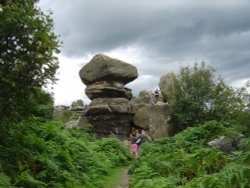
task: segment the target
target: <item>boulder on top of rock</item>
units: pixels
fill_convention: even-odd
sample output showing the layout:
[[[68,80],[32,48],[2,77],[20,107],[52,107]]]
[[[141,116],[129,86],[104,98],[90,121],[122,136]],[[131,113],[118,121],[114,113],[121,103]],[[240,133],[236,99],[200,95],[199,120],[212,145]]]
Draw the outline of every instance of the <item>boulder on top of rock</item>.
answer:
[[[132,81],[138,77],[138,73],[136,68],[132,65],[116,59],[114,59],[102,54],[98,54],[93,57],[93,59],[82,68],[79,73],[81,79],[83,83],[87,85],[100,81],[114,81],[119,82],[125,85],[126,84]]]

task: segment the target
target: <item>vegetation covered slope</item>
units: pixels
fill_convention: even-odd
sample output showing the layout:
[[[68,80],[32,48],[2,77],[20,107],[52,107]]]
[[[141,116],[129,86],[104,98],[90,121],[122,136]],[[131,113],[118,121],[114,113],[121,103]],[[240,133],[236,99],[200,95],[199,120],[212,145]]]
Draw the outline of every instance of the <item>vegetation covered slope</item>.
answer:
[[[15,130],[10,132],[7,139],[8,145],[0,145],[0,187],[42,187],[91,187],[102,187],[102,180],[111,173],[113,168],[127,164],[130,158],[130,152],[115,138],[110,138],[98,140],[93,139],[85,130],[64,130],[63,125],[57,122],[44,122],[37,118],[31,118],[18,124]]]
[[[36,6],[37,0],[5,0],[0,2],[0,89],[0,187],[57,187],[102,187],[102,181],[103,177],[108,176],[111,170],[115,167],[126,164],[130,158],[128,150],[121,145],[118,140],[112,138],[99,140],[95,140],[83,130],[64,130],[64,125],[58,122],[51,122],[53,107],[53,99],[51,95],[44,90],[48,84],[56,81],[55,74],[58,67],[58,61],[55,54],[59,52],[60,43],[57,36],[53,30],[53,23],[50,15],[45,14]]]
[[[196,188],[215,188],[238,188],[236,187],[246,188],[250,187],[250,138],[246,137],[241,142],[241,150],[237,150],[240,148],[235,148],[235,151],[230,153],[224,153],[216,149],[208,147],[207,142],[215,138],[219,135],[225,135],[229,137],[235,137],[235,129],[228,128],[228,124],[219,123],[215,121],[210,121],[195,127],[190,127],[183,131],[173,137],[159,139],[150,144],[144,145],[139,157],[131,167],[130,172],[132,175],[131,188],[151,188],[155,187],[160,188],[171,188],[175,187]],[[232,127],[236,126],[230,125]]]
[[[162,92],[166,95],[170,105],[171,115],[171,123],[174,125],[179,125],[183,130],[173,137],[159,139],[150,144],[145,145],[142,150],[139,157],[129,170],[132,175],[131,187],[136,188],[144,187],[149,188],[169,188],[178,187],[193,188],[197,187],[204,188],[208,187],[229,188],[236,188],[240,187],[245,188],[250,187],[250,111],[250,98],[248,86],[236,89],[226,84],[221,77],[216,79],[214,73],[214,69],[204,63],[196,64],[192,67],[182,67],[179,73],[169,73],[165,75],[165,81],[169,84],[162,86]],[[208,142],[223,135],[234,140],[240,132],[245,136],[238,147],[236,144],[233,151],[227,153],[217,149],[208,147]]]

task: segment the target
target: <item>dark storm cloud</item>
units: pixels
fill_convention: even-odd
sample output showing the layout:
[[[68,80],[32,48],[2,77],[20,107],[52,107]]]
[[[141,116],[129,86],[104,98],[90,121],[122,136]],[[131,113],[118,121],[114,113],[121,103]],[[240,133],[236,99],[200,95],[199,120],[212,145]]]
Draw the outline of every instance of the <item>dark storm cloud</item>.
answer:
[[[238,79],[250,78],[249,70],[250,58],[250,0],[244,0],[199,1],[193,0],[177,0],[173,1],[161,0],[96,0],[75,0],[69,1],[55,0],[51,1],[47,0],[42,0],[41,5],[44,10],[50,9],[54,12],[55,30],[60,34],[64,43],[63,54],[66,56],[83,56],[87,54],[112,51],[118,48],[135,45],[144,49],[146,57],[143,66],[138,66],[139,72],[143,75],[150,75],[159,77],[165,72],[169,70],[174,70],[181,65],[191,62],[205,60],[214,66],[218,71],[228,82],[232,82]]]

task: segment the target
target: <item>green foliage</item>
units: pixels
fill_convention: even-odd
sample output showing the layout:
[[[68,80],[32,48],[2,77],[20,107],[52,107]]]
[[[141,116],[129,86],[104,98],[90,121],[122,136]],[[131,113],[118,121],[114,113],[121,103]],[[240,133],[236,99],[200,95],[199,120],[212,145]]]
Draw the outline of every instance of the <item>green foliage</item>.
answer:
[[[14,186],[12,186],[10,182],[10,178],[5,174],[2,172],[2,168],[0,163],[0,187],[3,187],[14,188]]]
[[[130,186],[134,188],[144,187],[148,188],[153,187],[167,188],[178,187],[201,187],[216,187],[220,188],[229,187],[248,187],[249,183],[249,170],[250,158],[248,144],[250,143],[248,138],[243,140],[243,144],[245,151],[240,151],[229,154],[223,153],[217,149],[209,148],[206,143],[219,135],[234,136],[235,132],[232,128],[228,128],[229,124],[224,124],[214,121],[210,121],[199,125],[196,127],[190,127],[174,136],[155,140],[153,143],[147,144],[144,145],[138,159],[131,166],[129,170],[132,175],[132,178]]]
[[[35,4],[38,0],[21,1],[7,0],[0,3],[1,8],[0,15],[0,81],[0,119],[4,121],[8,126],[10,121],[18,122],[25,117],[39,113],[44,114],[44,110],[49,106],[39,106],[41,98],[47,98],[47,95],[42,91],[42,87],[55,80],[55,73],[58,67],[58,61],[54,54],[59,52],[59,44],[57,37],[53,31],[53,24],[50,15],[45,15]],[[48,105],[47,101],[44,105]],[[2,122],[0,126],[4,126]]]
[[[81,115],[80,113],[69,111],[71,110],[67,109],[63,112],[62,116],[55,118],[57,120],[61,121],[65,123],[70,122],[68,121],[78,120]]]
[[[192,181],[185,186],[187,188],[212,188],[216,187],[221,188],[227,187],[228,188],[233,188],[238,187],[245,188],[249,188],[250,182],[250,178],[249,180],[250,174],[250,167],[245,165],[238,164],[232,163],[233,164],[229,164],[218,173],[213,174],[204,176],[203,178],[198,178],[193,181]]]
[[[107,139],[103,139],[100,141],[96,141],[98,142],[98,146],[96,149],[97,152],[104,152],[107,157],[112,160],[115,166],[126,165],[128,164],[128,160],[130,157],[128,150],[121,149],[121,143],[117,142],[117,139],[112,137]]]
[[[43,122],[43,120],[36,118],[31,118],[20,123],[15,127],[17,128],[8,134],[8,143],[0,146],[0,163],[2,166],[2,173],[0,173],[0,178],[4,180],[3,182],[9,183],[9,179],[11,179],[11,185],[15,185],[17,187],[57,187],[101,187],[102,178],[109,175],[113,168],[127,164],[130,159],[130,155],[128,149],[123,146],[116,138],[109,138],[98,140],[93,139],[88,133],[88,130],[80,129],[73,129],[69,131],[62,128],[65,126],[58,122]]]
[[[77,106],[83,107],[84,105],[83,100],[79,99],[77,100],[72,102],[71,107],[79,107]]]
[[[241,126],[241,131],[249,136],[250,136],[250,92],[250,81],[248,81],[245,86],[246,87],[239,88],[236,92],[236,96],[244,103],[239,103],[241,104],[240,106],[239,104],[234,113],[236,114],[235,117],[235,121],[239,123]]]
[[[181,68],[180,72],[177,76],[173,73],[168,74],[171,81],[169,84],[169,86],[165,92],[168,94],[169,102],[171,106],[172,110],[173,119],[175,119],[184,127],[191,124],[198,123],[206,117],[204,113],[208,110],[208,106],[207,106],[210,101],[212,97],[212,91],[214,87],[213,75],[214,71],[212,67],[208,66],[207,67],[204,62],[201,65],[195,64],[193,68],[185,67]]]
[[[53,119],[58,121],[62,121],[64,123],[68,123],[66,122],[78,120],[81,116],[81,111],[72,111],[69,106],[65,106],[63,107],[62,108],[58,110],[58,107],[54,107],[54,114]]]
[[[41,118],[48,119],[46,120],[52,119],[53,115],[53,99],[50,93],[49,93],[45,91],[40,88],[34,88],[33,93],[31,93],[28,99],[29,103],[32,107],[33,108],[28,108],[25,110],[29,112],[28,113]]]
[[[222,78],[215,79],[214,70],[211,66],[207,66],[203,61],[200,65],[196,64],[192,67],[182,67],[179,74],[169,73],[167,75],[169,82],[164,92],[167,94],[169,102],[171,107],[172,113],[172,119],[175,123],[179,123],[184,129],[188,126],[210,120],[214,120],[221,121],[230,120],[236,117],[238,112],[244,112],[242,111],[246,106],[246,96],[248,99],[248,105],[249,103],[249,93],[247,97],[247,90],[243,88],[239,90],[235,90],[231,87],[225,84]]]

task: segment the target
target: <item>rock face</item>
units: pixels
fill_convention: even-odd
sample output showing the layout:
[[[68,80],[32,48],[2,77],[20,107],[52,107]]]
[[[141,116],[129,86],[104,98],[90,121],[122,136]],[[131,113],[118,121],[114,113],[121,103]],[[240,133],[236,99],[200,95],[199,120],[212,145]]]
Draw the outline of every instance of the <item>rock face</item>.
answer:
[[[178,132],[178,127],[174,127],[170,122],[170,111],[169,106],[167,103],[159,102],[155,104],[154,105],[148,104],[147,104],[143,107],[136,110],[134,118],[134,123],[135,125],[144,129],[147,130],[150,137],[155,138],[169,136],[171,136]]]
[[[112,97],[116,98],[117,97],[121,97],[129,99],[133,98],[132,97],[132,95],[131,90],[125,87],[124,86],[124,85],[118,82],[114,82],[110,81],[111,82],[104,81],[100,81],[102,82],[96,82],[87,86],[85,92],[88,97],[92,100],[96,98],[104,98],[108,97],[108,98]]]
[[[152,103],[150,99],[150,93],[152,93],[152,91],[148,91],[142,90],[137,98],[133,99],[133,108],[135,112],[134,121],[135,126],[136,126],[142,129],[147,130],[147,132],[151,138],[157,138],[162,137],[171,136],[177,133],[178,132],[180,128],[177,126],[172,124],[170,116],[170,108],[168,103],[164,102],[163,101],[161,94],[160,95],[157,100],[155,104]]]
[[[242,149],[241,144],[241,139],[245,136],[241,135],[243,134],[237,133],[231,138],[229,138],[223,135],[207,143],[208,145],[209,146],[217,149],[223,152],[228,153],[233,152],[231,151]]]
[[[132,81],[138,77],[137,68],[129,64],[116,59],[113,59],[107,56],[100,54],[95,56],[94,55],[93,59],[80,70],[79,74],[82,81],[86,86],[85,93],[92,101],[88,107],[84,115],[84,121],[86,121],[93,125],[93,130],[96,137],[105,137],[111,134],[116,134],[120,137],[127,137],[129,134],[130,128],[133,121],[133,117],[134,115],[132,106],[130,102],[129,102],[132,97],[131,90],[123,86]]]
[[[61,106],[54,106],[53,117],[53,119],[58,119],[64,116],[64,115],[69,109],[69,107],[60,105]]]
[[[228,138],[224,136],[220,136],[220,137],[211,141],[207,143],[210,147],[213,147],[220,150],[224,152],[230,152],[232,149],[232,141],[233,143],[232,139]]]
[[[168,95],[167,90],[169,86],[173,81],[173,80],[170,74],[166,74],[164,75],[160,78],[159,86],[161,91],[161,92],[163,100],[163,101],[167,102],[168,100]]]

